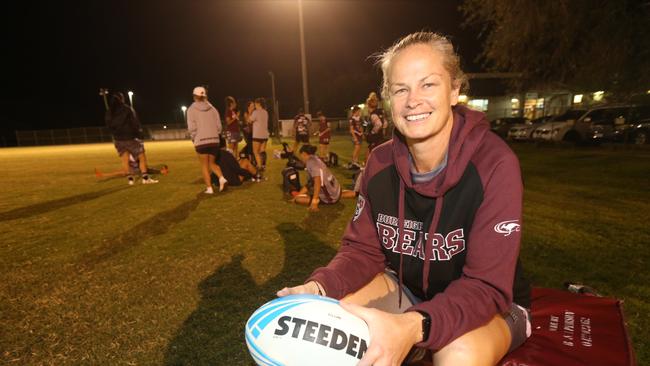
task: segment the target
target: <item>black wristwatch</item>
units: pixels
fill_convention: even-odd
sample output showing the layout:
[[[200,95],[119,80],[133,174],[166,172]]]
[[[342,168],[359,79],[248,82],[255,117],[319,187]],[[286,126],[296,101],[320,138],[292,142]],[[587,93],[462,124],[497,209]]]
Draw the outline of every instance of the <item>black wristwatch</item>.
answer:
[[[430,332],[431,324],[431,318],[429,314],[427,312],[419,310],[415,310],[423,316],[422,323],[421,321],[422,331],[422,342],[426,342],[428,340]]]

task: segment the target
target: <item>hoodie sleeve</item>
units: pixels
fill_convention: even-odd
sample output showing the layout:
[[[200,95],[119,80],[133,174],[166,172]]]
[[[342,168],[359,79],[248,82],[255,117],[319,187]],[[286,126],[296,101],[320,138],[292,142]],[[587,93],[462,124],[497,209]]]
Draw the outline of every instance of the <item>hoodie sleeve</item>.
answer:
[[[195,109],[190,106],[187,111],[187,121],[188,131],[190,134],[191,140],[194,142],[197,132],[197,124],[195,114]]]
[[[521,231],[523,189],[518,161],[513,153],[505,156],[483,175],[484,198],[475,216],[468,238],[468,246],[466,260],[461,277],[451,283],[443,292],[436,295],[430,300],[411,307],[409,310],[418,310],[427,312],[431,317],[431,326],[429,339],[417,346],[438,350],[465,333],[485,324],[497,314],[506,312],[512,302],[512,292],[515,269],[520,247]]]
[[[218,111],[215,107],[214,109],[216,118],[217,128],[217,135],[221,134],[222,130],[222,124],[219,112]]]
[[[372,210],[366,192],[369,174],[363,173],[362,184],[354,215],[344,233],[339,251],[326,267],[316,269],[305,282],[314,280],[321,284],[326,292],[327,296],[339,299],[359,289],[372,280],[375,276],[383,271],[385,267],[385,257],[379,245],[379,240],[372,216]],[[369,169],[370,161],[366,169]]]

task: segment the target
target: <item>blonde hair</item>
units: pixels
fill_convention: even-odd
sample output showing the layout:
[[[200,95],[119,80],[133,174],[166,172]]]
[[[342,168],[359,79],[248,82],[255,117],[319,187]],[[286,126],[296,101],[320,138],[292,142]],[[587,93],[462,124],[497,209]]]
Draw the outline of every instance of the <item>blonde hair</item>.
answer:
[[[458,87],[462,92],[469,88],[467,77],[460,67],[460,58],[454,50],[451,42],[444,36],[437,33],[421,31],[407,35],[398,41],[385,51],[377,56],[377,64],[382,68],[383,78],[381,95],[385,99],[389,97],[388,92],[389,85],[388,76],[393,58],[401,51],[412,45],[425,44],[441,54],[443,58],[443,66],[450,75],[453,88]]]

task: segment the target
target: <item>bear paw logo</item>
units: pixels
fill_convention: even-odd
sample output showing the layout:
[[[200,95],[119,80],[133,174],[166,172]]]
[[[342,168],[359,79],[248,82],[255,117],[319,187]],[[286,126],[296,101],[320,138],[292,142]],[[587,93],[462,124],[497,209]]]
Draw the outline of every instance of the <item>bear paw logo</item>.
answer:
[[[357,203],[355,211],[353,218],[353,221],[356,221],[361,214],[365,205],[365,198],[361,195],[359,195],[357,201]]]

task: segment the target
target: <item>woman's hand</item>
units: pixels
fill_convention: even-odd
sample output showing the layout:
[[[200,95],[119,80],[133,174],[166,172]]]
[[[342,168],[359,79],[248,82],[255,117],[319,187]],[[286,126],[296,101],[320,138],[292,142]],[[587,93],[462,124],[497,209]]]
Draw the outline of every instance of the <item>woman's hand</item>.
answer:
[[[318,206],[319,204],[319,198],[317,197],[313,198],[312,199],[308,209],[311,212],[318,212],[319,210]]]
[[[358,364],[358,366],[399,366],[408,354],[413,345],[421,341],[422,332],[421,328],[422,316],[416,312],[408,312],[401,314],[392,314],[375,309],[349,303],[341,302],[341,306],[346,310],[364,320],[368,325],[370,333],[371,339],[369,347],[365,354]]]
[[[303,285],[292,287],[286,287],[276,292],[276,296],[280,297],[297,294],[311,294],[316,295],[320,294],[319,285],[314,281],[310,281]]]

